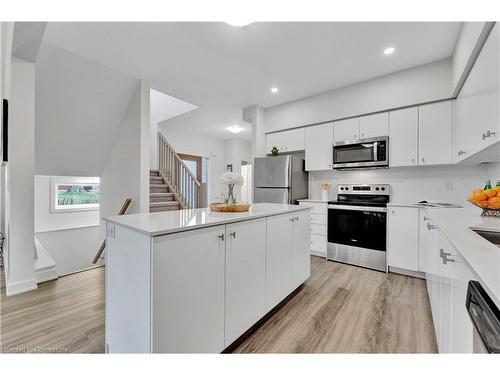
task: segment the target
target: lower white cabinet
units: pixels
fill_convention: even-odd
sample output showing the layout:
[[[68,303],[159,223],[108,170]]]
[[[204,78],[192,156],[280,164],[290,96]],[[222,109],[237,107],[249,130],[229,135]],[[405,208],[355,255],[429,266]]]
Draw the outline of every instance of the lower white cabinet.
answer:
[[[440,353],[473,353],[473,327],[467,311],[465,305],[468,282],[475,279],[474,273],[463,257],[456,250],[453,245],[439,229],[431,221],[429,225],[431,236],[427,242],[429,246],[426,253],[426,273],[427,286],[438,347]]]
[[[307,212],[300,212],[291,218],[292,226],[292,289],[301,284],[309,278],[310,274],[310,253],[303,250],[309,247],[310,239],[310,214]]]
[[[225,233],[226,241],[226,258],[225,265],[226,269],[225,298],[225,342],[228,346],[264,315],[266,311],[266,237],[262,234],[266,232],[266,218],[239,223],[227,224]]]
[[[317,256],[326,257],[327,251],[327,202],[311,202],[306,200],[304,201],[299,201],[299,205],[312,208],[310,216],[310,244],[311,254]]]
[[[419,226],[419,209],[412,207],[397,207],[395,206],[388,209],[388,241],[387,245],[388,257],[388,266],[414,271],[419,271],[419,250],[418,246]]]
[[[225,257],[225,225],[153,238],[152,258],[152,353],[181,353],[220,352],[225,348],[224,331],[224,305],[225,293],[224,289]]]

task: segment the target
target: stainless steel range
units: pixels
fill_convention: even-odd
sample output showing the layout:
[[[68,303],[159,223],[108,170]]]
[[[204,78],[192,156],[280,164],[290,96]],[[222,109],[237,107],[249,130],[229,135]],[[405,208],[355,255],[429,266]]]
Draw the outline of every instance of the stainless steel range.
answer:
[[[338,186],[338,197],[336,201],[330,201],[328,205],[328,238],[327,259],[355,265],[386,272],[386,239],[387,205],[390,199],[390,186],[385,184],[358,185],[354,184],[344,184]]]

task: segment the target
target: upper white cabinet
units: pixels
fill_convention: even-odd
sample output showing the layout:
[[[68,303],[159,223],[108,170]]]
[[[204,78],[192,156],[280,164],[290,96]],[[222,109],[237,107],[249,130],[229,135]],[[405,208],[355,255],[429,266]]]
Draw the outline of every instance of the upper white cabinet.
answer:
[[[285,140],[284,148],[285,147],[285,152],[300,151],[305,149],[305,128],[295,129],[289,130],[284,132]]]
[[[305,149],[305,128],[300,128],[298,129],[293,129],[274,133],[266,134],[266,152],[270,154],[273,147],[277,147],[280,152],[288,152],[301,151]]]
[[[334,127],[332,122],[324,124],[308,127],[305,130],[305,169],[308,171],[315,171],[332,169],[333,157],[333,149]]]
[[[388,112],[384,112],[376,114],[365,116],[360,117],[359,129],[359,138],[370,138],[382,136],[387,136],[389,131],[389,116]]]
[[[226,275],[225,344],[228,346],[266,313],[266,239],[264,233],[266,233],[266,219],[260,219],[226,225]]]
[[[458,162],[484,149],[494,143],[500,141],[499,103],[500,65],[500,29],[496,25],[491,32],[478,57],[456,101],[455,116],[454,148],[453,153],[454,160]],[[496,153],[497,158],[490,158],[482,161],[500,161],[500,153]]]
[[[334,142],[342,142],[355,140],[359,139],[359,127],[360,121],[359,116],[355,118],[347,119],[334,122]]]
[[[411,207],[390,207],[388,211],[388,237],[387,241],[388,261],[388,266],[414,271],[419,271],[419,265],[418,233],[419,219],[419,209]]]
[[[419,106],[419,156],[418,165],[424,165],[447,164],[452,164],[452,101],[445,101],[421,106]]]
[[[389,112],[389,162],[391,167],[402,166],[408,166],[417,165],[418,155],[418,106]]]

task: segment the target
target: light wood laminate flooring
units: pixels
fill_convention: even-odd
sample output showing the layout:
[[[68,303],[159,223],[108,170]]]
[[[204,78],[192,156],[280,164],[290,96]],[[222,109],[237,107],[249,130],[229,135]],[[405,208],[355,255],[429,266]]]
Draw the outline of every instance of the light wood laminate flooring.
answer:
[[[324,260],[317,257],[311,257],[311,278],[274,314],[234,349],[234,353],[436,353],[437,348],[425,281],[407,276],[388,274]],[[78,352],[97,353],[104,352],[104,268],[97,268],[41,284],[37,290],[5,298],[5,291],[2,287],[0,334],[0,345],[5,352],[27,349],[45,352]]]

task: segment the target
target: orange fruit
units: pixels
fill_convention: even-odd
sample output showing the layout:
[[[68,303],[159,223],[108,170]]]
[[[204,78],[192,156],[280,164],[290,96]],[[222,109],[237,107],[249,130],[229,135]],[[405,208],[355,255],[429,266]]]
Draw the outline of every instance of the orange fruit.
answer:
[[[481,188],[477,188],[479,189],[475,189],[474,188],[473,193],[482,193],[484,190]]]
[[[467,199],[469,200],[467,201],[474,201],[474,194],[470,194]]]
[[[482,192],[476,192],[478,193],[474,193],[474,199],[478,201],[484,201],[488,198],[486,194]]]
[[[489,190],[484,190],[484,194],[489,198],[494,197],[497,195],[497,191],[492,189],[487,189]]]

